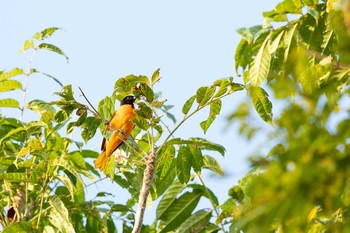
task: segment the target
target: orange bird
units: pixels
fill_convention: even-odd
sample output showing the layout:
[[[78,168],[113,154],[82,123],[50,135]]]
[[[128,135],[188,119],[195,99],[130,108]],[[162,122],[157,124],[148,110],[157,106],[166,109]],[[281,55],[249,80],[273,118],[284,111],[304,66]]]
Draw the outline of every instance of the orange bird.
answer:
[[[120,107],[115,111],[110,120],[107,126],[107,132],[110,131],[111,135],[108,140],[104,136],[101,147],[102,152],[97,158],[95,162],[95,167],[103,171],[106,167],[109,158],[114,151],[123,144],[123,143],[130,135],[134,127],[134,123],[133,123],[132,119],[136,117],[134,106],[134,102],[136,98],[130,95],[124,98],[121,102]]]

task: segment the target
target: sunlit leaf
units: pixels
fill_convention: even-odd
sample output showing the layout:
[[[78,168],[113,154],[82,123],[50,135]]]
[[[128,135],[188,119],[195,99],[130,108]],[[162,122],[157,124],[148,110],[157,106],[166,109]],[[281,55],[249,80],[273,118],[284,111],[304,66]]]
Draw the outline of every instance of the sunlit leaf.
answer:
[[[29,39],[31,40],[26,40],[22,47],[20,51],[21,53],[31,48],[34,48],[34,44],[33,40]]]
[[[195,99],[196,99],[196,98],[195,94],[194,96],[190,97],[185,103],[182,108],[183,115],[184,114],[186,115],[189,111],[191,108],[193,104]]]
[[[231,84],[232,84],[233,78],[227,78],[229,79],[224,79],[215,81],[214,84],[215,86],[219,86],[219,87],[214,96],[214,98],[220,97],[227,93]]]
[[[263,43],[260,48],[257,55],[256,56],[250,66],[249,71],[249,79],[250,83],[254,86],[259,86],[265,81],[267,77],[269,72],[271,59],[270,46],[270,36],[268,36]]]
[[[249,92],[255,109],[261,118],[266,122],[271,123],[272,121],[272,104],[268,98],[269,96],[265,90],[260,87],[255,87],[251,86],[249,89]]]
[[[283,38],[284,48],[284,62],[286,62],[288,58],[289,54],[289,52],[291,45],[294,34],[295,31],[298,25],[298,23],[296,23],[289,25],[289,26],[285,33],[284,34]]]
[[[10,78],[16,76],[24,74],[24,73],[23,69],[17,68],[13,68],[13,69],[9,71],[5,71],[1,73],[0,74],[0,81],[2,81]]]
[[[160,68],[159,68],[155,71],[154,72],[151,79],[152,80],[152,84],[154,84],[160,80]]]
[[[220,112],[222,103],[220,99],[215,99],[210,105],[210,111],[208,119],[200,123],[200,125],[205,134],[206,133],[208,129],[215,119],[216,117]]]
[[[8,98],[4,99],[0,99],[0,107],[18,108],[20,107],[20,106],[17,100],[11,98]]]
[[[37,46],[41,49],[43,49],[51,51],[59,54],[65,57],[68,63],[69,59],[66,55],[63,50],[62,50],[58,47],[54,45],[46,43],[42,43]]]
[[[30,222],[20,221],[21,222],[16,222],[11,224],[4,228],[2,232],[5,233],[30,233],[34,232],[34,228],[33,230],[32,225]]]
[[[205,105],[213,96],[215,92],[216,88],[213,86],[203,86],[198,89],[196,93],[196,97],[197,103],[201,106]]]
[[[224,176],[224,173],[219,162],[212,157],[207,155],[205,155],[204,158],[203,162],[204,162],[203,168],[209,169],[210,170],[222,176]]]
[[[243,70],[245,70],[247,66],[251,63],[251,48],[249,43],[248,40],[247,40],[243,38],[241,40],[237,46],[235,54],[235,68],[237,75],[238,73],[238,68],[241,67],[242,67]]]
[[[262,26],[261,25],[257,25],[249,28],[240,28],[236,30],[237,33],[245,39],[248,43],[252,43],[252,42],[257,35],[257,34],[262,28]]]
[[[57,196],[53,196],[49,198],[49,203],[51,207],[52,207],[49,214],[49,221],[63,233],[74,233],[75,231],[73,226],[69,218],[69,214],[67,209],[63,202]]]

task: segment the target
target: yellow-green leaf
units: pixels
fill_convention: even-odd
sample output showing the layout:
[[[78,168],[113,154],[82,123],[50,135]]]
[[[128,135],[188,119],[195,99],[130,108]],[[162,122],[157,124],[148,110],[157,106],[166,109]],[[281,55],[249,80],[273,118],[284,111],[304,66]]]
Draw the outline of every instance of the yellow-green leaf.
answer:
[[[19,81],[15,80],[3,80],[5,81],[0,81],[0,92],[4,92],[17,89],[22,89],[22,85]]]

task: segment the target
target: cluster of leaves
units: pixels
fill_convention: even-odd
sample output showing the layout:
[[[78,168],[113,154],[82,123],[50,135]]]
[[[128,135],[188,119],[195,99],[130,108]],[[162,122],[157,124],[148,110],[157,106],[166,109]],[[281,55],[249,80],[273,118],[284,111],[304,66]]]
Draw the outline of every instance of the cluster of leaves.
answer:
[[[243,37],[237,48],[235,58],[237,71],[242,70],[245,84],[256,87],[265,83],[277,99],[284,103],[281,115],[274,122],[275,130],[269,139],[275,142],[275,146],[265,156],[255,157],[252,170],[233,187],[229,191],[230,198],[221,206],[223,211],[218,219],[218,222],[225,220],[231,222],[230,231],[238,232],[348,232],[350,228],[348,213],[349,207],[349,179],[350,171],[347,165],[350,159],[350,128],[349,119],[350,110],[347,104],[349,100],[350,66],[349,59],[350,53],[349,49],[350,42],[348,10],[345,6],[347,1],[321,1],[283,0],[272,11],[264,13],[265,25],[239,29],[239,34]],[[232,115],[234,119],[241,115],[237,112]],[[267,148],[263,148],[260,153],[264,154]],[[282,27],[273,28],[282,23]],[[246,114],[250,111],[244,109]]]
[[[232,78],[216,80],[211,86],[200,87],[194,95],[186,101],[182,109],[184,116],[179,123],[169,111],[172,106],[165,104],[160,95],[154,92],[154,86],[160,79],[159,69],[153,73],[152,77],[131,75],[120,78],[116,81],[113,93],[101,100],[96,111],[92,106],[78,102],[74,95],[72,85],[63,86],[61,92],[55,93],[58,97],[56,101],[46,102],[37,99],[30,102],[20,108],[23,116],[24,109],[33,111],[40,116],[37,120],[26,122],[18,119],[1,116],[0,135],[1,194],[1,223],[5,232],[77,232],[96,232],[101,231],[116,232],[116,226],[113,217],[117,211],[125,232],[131,232],[134,223],[135,213],[133,208],[137,203],[146,166],[144,161],[150,153],[157,156],[149,200],[161,199],[156,209],[157,215],[153,226],[143,226],[144,231],[156,230],[161,232],[176,231],[180,232],[193,231],[217,232],[220,228],[211,221],[214,212],[218,213],[217,207],[219,203],[214,193],[205,186],[201,177],[201,169],[208,169],[223,176],[220,165],[210,153],[214,152],[223,156],[226,150],[220,145],[209,141],[204,138],[193,138],[183,139],[174,137],[176,130],[193,115],[206,107],[210,107],[209,116],[200,125],[205,133],[221,110],[221,99],[237,91],[243,90],[246,86],[232,82]],[[97,157],[99,152],[83,149],[83,143],[71,136],[76,127],[80,129],[82,139],[87,143],[96,133],[98,129],[108,138],[105,121],[111,117],[116,108],[116,102],[129,94],[138,98],[136,111],[137,117],[133,120],[136,126],[130,139],[125,142],[122,148],[126,153],[127,160],[119,161],[112,155],[104,172],[118,185],[128,191],[131,197],[126,203],[99,200],[99,197],[111,197],[109,192],[99,192],[94,200],[85,200],[86,178],[94,182],[100,175],[88,161]],[[26,92],[19,81],[7,80],[22,74],[28,79],[31,74],[39,72],[31,66],[35,52],[40,49],[47,49],[68,58],[61,49],[45,42],[58,28],[48,28],[34,36],[25,42],[21,51],[33,50],[33,55],[29,62],[28,71],[18,68],[0,73],[4,92],[19,88]],[[193,212],[202,196],[212,202],[212,207]],[[1,102],[3,107],[19,107],[19,101],[6,99]],[[165,124],[164,114],[176,125],[172,131]],[[49,75],[42,73],[60,84],[58,80]],[[116,150],[116,155],[122,151]]]

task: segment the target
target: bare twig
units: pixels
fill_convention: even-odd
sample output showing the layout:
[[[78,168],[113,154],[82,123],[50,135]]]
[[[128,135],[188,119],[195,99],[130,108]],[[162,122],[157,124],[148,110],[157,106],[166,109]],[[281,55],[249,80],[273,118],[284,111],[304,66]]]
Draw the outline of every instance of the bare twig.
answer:
[[[93,110],[92,112],[93,112],[95,116],[99,118],[100,120],[104,120],[103,119],[101,116],[91,103],[88,99],[85,94],[80,87],[78,87],[82,95],[89,105]]]

